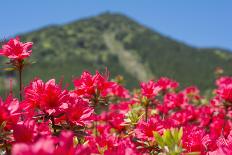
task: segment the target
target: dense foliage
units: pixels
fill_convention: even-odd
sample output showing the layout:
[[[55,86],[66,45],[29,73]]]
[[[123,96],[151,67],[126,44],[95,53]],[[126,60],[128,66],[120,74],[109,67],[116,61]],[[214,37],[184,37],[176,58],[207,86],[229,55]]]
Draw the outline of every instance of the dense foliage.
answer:
[[[179,83],[169,78],[163,77],[155,81],[141,82],[140,88],[130,92],[122,86],[123,77],[118,77],[113,80],[109,80],[109,73],[107,69],[103,75],[97,71],[94,75],[85,70],[81,76],[73,79],[74,89],[69,90],[67,86],[63,87],[62,81],[58,83],[53,78],[45,82],[38,77],[31,81],[29,85],[22,87],[22,80],[20,80],[20,99],[15,98],[11,91],[5,101],[0,100],[0,146],[1,154],[26,155],[60,155],[64,154],[71,155],[88,155],[93,154],[110,155],[132,155],[149,154],[172,155],[187,154],[228,155],[232,155],[232,77],[221,77],[216,80],[217,89],[212,92],[212,97],[208,99],[200,95],[199,89],[193,86],[183,89],[179,89]],[[19,38],[15,38],[3,45],[0,51],[0,55],[7,57],[10,61],[8,63],[14,71],[19,72],[20,79],[25,67],[31,64],[28,59],[33,51],[31,49],[33,44],[30,42],[24,43],[20,42]]]

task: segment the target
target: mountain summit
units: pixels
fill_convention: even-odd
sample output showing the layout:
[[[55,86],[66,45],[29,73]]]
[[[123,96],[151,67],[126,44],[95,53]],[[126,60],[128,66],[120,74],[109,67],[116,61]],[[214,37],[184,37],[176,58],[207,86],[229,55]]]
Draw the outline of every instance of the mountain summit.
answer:
[[[64,25],[50,26],[33,32],[27,33],[22,35],[22,40],[34,42],[33,57],[37,62],[27,70],[25,77],[28,82],[33,76],[38,76],[44,79],[48,79],[54,77],[60,79],[63,75],[66,82],[75,76],[79,75],[84,70],[89,70],[93,72],[97,69],[103,71],[107,67],[110,72],[112,77],[119,74],[128,79],[127,83],[130,88],[138,84],[139,81],[145,81],[149,79],[165,76],[172,78],[180,82],[181,86],[186,86],[193,84],[205,89],[212,87],[214,79],[214,71],[216,67],[222,67],[228,75],[232,75],[231,65],[232,67],[232,53],[221,49],[206,49],[196,48],[162,35],[144,26],[125,16],[120,14],[105,13],[98,16],[88,18],[80,20]]]

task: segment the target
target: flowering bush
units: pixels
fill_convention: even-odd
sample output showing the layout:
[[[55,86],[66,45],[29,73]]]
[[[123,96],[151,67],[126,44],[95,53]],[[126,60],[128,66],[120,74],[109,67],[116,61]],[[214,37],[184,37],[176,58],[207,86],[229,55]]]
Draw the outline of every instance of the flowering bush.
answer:
[[[74,87],[73,91],[62,87],[62,83],[58,83],[53,79],[46,82],[38,78],[33,79],[28,86],[21,88],[19,92],[21,99],[14,98],[12,93],[4,100],[0,99],[0,146],[1,154],[24,155],[51,155],[55,154],[80,155],[92,155],[96,154],[107,155],[138,155],[145,154],[176,155],[180,154],[184,155],[189,154],[216,155],[232,155],[232,77],[220,77],[216,82],[217,88],[213,91],[210,99],[200,95],[199,89],[194,86],[181,90],[177,82],[165,77],[147,82],[142,82],[139,89],[130,92],[120,84],[114,81],[109,80],[109,73],[102,74],[97,71],[95,75],[86,71],[79,77],[73,80]],[[0,53],[10,59],[11,65],[18,71],[22,73],[25,62],[31,54],[32,43],[22,43],[18,39],[12,39],[1,48]]]

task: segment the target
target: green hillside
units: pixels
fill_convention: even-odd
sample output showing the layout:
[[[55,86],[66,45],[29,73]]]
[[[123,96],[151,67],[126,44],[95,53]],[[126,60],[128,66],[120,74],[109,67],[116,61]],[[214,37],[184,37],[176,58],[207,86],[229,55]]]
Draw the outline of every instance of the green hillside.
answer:
[[[232,54],[227,51],[219,49],[203,49],[195,48],[162,35],[140,24],[125,16],[118,14],[105,13],[98,16],[81,20],[64,25],[51,26],[32,32],[25,34],[21,37],[23,41],[30,41],[34,42],[33,54],[32,58],[38,62],[27,69],[25,75],[25,82],[27,82],[35,76],[38,76],[44,79],[49,79],[53,77],[59,79],[64,75],[65,82],[69,82],[74,77],[81,74],[82,70],[89,70],[93,72],[96,70],[104,71],[106,67],[110,70],[111,78],[119,74],[124,76],[129,88],[138,85],[138,81],[145,80],[162,76],[167,76],[181,82],[181,86],[196,85],[203,89],[212,88],[214,79],[214,69],[218,66],[223,67],[226,75],[232,75]]]

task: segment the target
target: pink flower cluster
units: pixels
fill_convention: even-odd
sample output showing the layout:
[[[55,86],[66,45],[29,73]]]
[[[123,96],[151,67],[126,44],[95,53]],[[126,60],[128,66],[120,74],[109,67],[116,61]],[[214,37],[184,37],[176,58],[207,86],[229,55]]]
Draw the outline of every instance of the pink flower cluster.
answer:
[[[11,94],[4,100],[0,99],[0,154],[25,155],[93,155],[97,154],[112,155],[172,154],[172,150],[180,152],[176,154],[185,154],[192,153],[206,155],[232,155],[232,77],[221,77],[216,82],[217,87],[212,93],[210,98],[202,96],[198,88],[194,86],[191,86],[181,90],[177,82],[165,77],[159,79],[141,83],[140,88],[131,92],[116,82],[109,80],[109,74],[101,75],[98,71],[94,74],[84,71],[81,76],[73,80],[74,87],[73,91],[63,87],[53,79],[46,82],[38,78],[31,81],[23,90],[23,100],[20,101]],[[17,39],[11,39],[7,44],[2,47],[0,54],[12,59],[22,60],[31,54],[30,50],[32,43],[22,43]],[[178,129],[182,131],[176,136],[172,129]],[[157,139],[156,133],[161,135],[164,139]],[[176,140],[180,137],[180,141]]]
[[[0,49],[0,55],[2,55],[8,57],[9,59],[18,60],[22,60],[30,56],[32,52],[31,48],[32,48],[33,43],[31,42],[24,43],[20,42],[18,37],[14,39],[10,39],[6,44],[2,46],[2,49]]]

